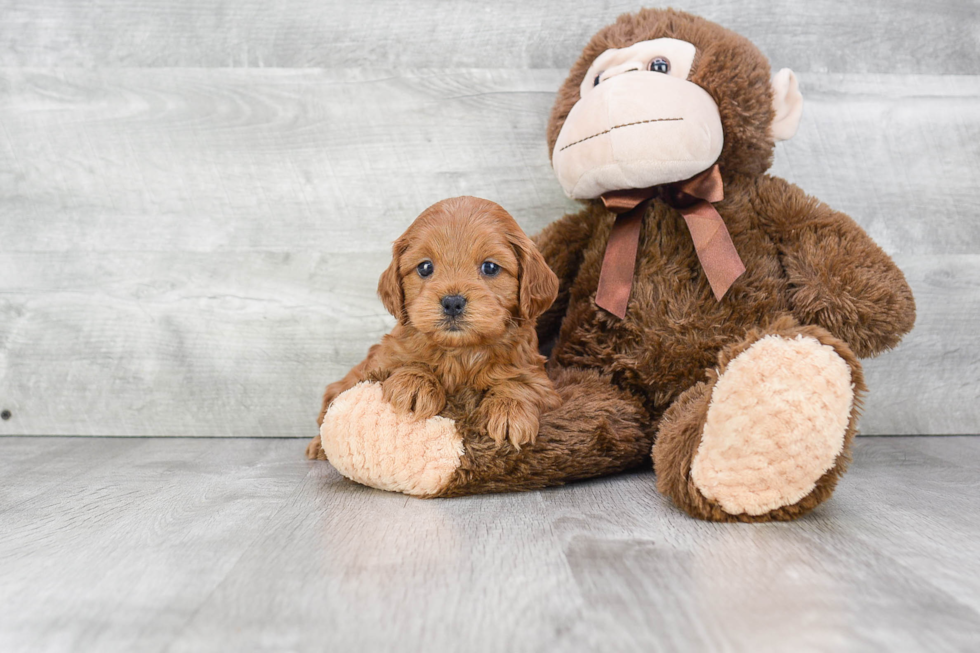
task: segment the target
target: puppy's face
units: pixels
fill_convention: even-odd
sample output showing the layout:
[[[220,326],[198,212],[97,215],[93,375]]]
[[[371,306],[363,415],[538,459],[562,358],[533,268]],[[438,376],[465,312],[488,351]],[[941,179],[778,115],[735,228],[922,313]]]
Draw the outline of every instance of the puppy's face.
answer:
[[[524,319],[534,318],[551,304],[557,292],[557,279],[529,240],[509,214],[496,204],[475,198],[464,197],[441,201],[423,212],[395,244],[393,261],[379,283],[379,295],[391,313],[442,346],[473,346],[491,342]]]

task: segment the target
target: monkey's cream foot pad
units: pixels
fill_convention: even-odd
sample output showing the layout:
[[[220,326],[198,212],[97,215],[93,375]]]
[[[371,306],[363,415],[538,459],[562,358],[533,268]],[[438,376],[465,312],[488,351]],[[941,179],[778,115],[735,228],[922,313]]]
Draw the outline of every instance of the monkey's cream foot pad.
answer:
[[[330,463],[344,476],[356,482],[379,489],[419,496],[429,496],[435,494],[448,483],[459,466],[463,450],[462,437],[458,434],[453,420],[439,416],[425,420],[416,420],[410,415],[399,414],[383,399],[381,385],[365,381],[338,396],[327,411],[320,432],[323,449]]]
[[[853,404],[853,391],[849,367],[833,348],[809,337],[785,338],[773,335],[760,339],[728,364],[714,387],[700,444],[691,468],[691,479],[700,492],[730,514],[758,515],[797,502],[811,492],[822,475],[831,468],[842,450]]]

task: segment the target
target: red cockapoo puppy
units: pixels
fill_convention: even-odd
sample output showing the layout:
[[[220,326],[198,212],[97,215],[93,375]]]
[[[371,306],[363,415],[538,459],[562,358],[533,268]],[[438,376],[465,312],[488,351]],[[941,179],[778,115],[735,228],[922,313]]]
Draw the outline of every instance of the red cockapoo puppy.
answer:
[[[436,416],[445,407],[447,395],[470,389],[484,394],[478,411],[489,436],[499,445],[508,440],[516,447],[535,441],[540,414],[561,404],[544,368],[545,358],[539,354],[534,320],[554,302],[558,289],[557,277],[511,215],[494,202],[472,197],[458,197],[441,201],[425,210],[393,245],[393,261],[379,280],[378,293],[386,309],[399,320],[393,330],[369,350],[368,357],[325,391],[319,424],[336,396],[365,380],[381,382],[384,399],[399,412],[411,412],[420,420]],[[307,448],[307,457],[325,459],[318,435]]]

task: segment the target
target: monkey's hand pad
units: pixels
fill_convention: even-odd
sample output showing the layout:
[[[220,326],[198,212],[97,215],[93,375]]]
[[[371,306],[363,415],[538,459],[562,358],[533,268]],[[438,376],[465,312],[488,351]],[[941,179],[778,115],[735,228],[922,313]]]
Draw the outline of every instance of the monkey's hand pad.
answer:
[[[498,446],[487,433],[485,420],[480,415],[482,392],[464,392],[447,398],[447,406],[441,415],[427,420],[415,420],[411,415],[397,413],[383,398],[380,385],[365,381],[337,397],[326,413],[320,433],[323,450],[330,463],[347,478],[375,488],[423,497],[445,497],[494,492],[531,490],[614,473],[642,465],[648,460],[652,439],[641,427],[648,420],[636,401],[612,385],[609,377],[596,371],[558,368],[548,371],[563,402],[561,407],[541,415],[537,440],[518,449],[506,442]]]
[[[344,476],[356,482],[379,489],[419,496],[433,496],[447,485],[459,466],[463,452],[462,438],[457,432],[454,420],[439,416],[424,420],[415,420],[409,415],[398,414],[383,398],[381,384],[365,381],[339,395],[326,413],[320,432],[323,449],[330,463]]]

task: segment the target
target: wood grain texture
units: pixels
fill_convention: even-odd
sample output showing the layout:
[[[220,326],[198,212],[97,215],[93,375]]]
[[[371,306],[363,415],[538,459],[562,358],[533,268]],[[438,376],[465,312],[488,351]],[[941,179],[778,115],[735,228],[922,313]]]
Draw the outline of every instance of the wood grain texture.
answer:
[[[980,432],[980,350],[975,325],[980,315],[980,255],[950,255],[938,257],[909,255],[896,255],[895,260],[903,270],[915,294],[918,314],[916,327],[895,350],[864,362],[865,378],[870,389],[865,401],[860,428],[862,434],[975,434]]]
[[[0,170],[4,170],[4,218],[0,223],[0,252],[87,250],[161,251],[270,250],[382,251],[425,206],[450,195],[473,194],[496,199],[532,233],[577,205],[564,197],[550,167],[544,134],[547,115],[564,71],[424,70],[394,74],[383,70],[293,71],[183,70],[50,71],[0,70],[6,101],[0,104]],[[980,246],[980,195],[973,177],[980,160],[980,77],[946,77],[805,75],[801,80],[807,103],[799,134],[779,147],[773,171],[858,220],[887,251],[922,254],[977,253]]]
[[[0,504],[3,526],[0,549],[0,603],[6,610],[0,626],[0,649],[7,651],[74,650],[161,650],[160,638],[181,627],[259,535],[309,470],[286,461],[281,440],[132,440],[128,442],[75,439],[69,443],[35,437],[35,450],[56,466],[5,479]],[[71,462],[83,466],[52,483],[46,477]],[[38,480],[48,485],[41,493],[32,489]],[[35,607],[14,613],[15,605]]]
[[[564,70],[205,70],[183,69],[68,70],[0,69],[0,405],[14,414],[0,425],[0,434],[155,435],[311,435],[322,386],[343,374],[392,323],[373,293],[391,242],[424,207],[443,197],[469,193],[494,199],[510,210],[530,233],[574,208],[553,178],[543,137],[547,112]],[[807,102],[800,134],[778,148],[773,171],[856,218],[906,271],[919,300],[919,326],[903,346],[868,364],[871,390],[863,423],[864,433],[972,433],[980,431],[977,396],[980,379],[973,326],[979,318],[980,190],[973,177],[980,164],[980,77],[803,74]]]
[[[341,478],[329,465],[301,460],[302,440],[202,439],[0,438],[0,462],[7,473],[0,494],[0,651],[198,651],[202,650],[597,651],[705,650],[748,651],[816,650],[957,652],[971,650],[980,636],[980,554],[977,503],[980,437],[859,439],[854,463],[832,500],[800,521],[787,524],[709,524],[691,520],[655,493],[652,473],[637,473],[540,492],[443,500],[418,500],[365,488]],[[75,460],[78,472],[55,481],[44,480]]]
[[[445,197],[467,194],[498,198],[531,229],[576,206],[564,197],[551,172],[544,135],[548,111],[561,76],[557,71],[426,70],[396,74],[385,70],[187,70],[0,70],[6,101],[0,105],[0,161],[7,176],[4,219],[0,224],[0,251],[179,251],[251,250],[353,252],[384,250],[424,208]]]
[[[653,3],[619,0],[597,3],[584,0],[551,0],[544,2],[466,0],[449,3],[436,0],[388,0],[365,2],[302,0],[178,0],[120,3],[109,0],[94,0],[81,4],[68,0],[6,0],[0,4],[5,29],[0,32],[0,66],[273,67],[410,67],[568,68],[593,33],[619,15]],[[975,74],[980,70],[980,4],[974,0],[874,0],[858,3],[843,0],[751,2],[734,3],[723,0],[681,0],[671,4],[727,26],[753,40],[779,67],[788,66],[799,72]]]

